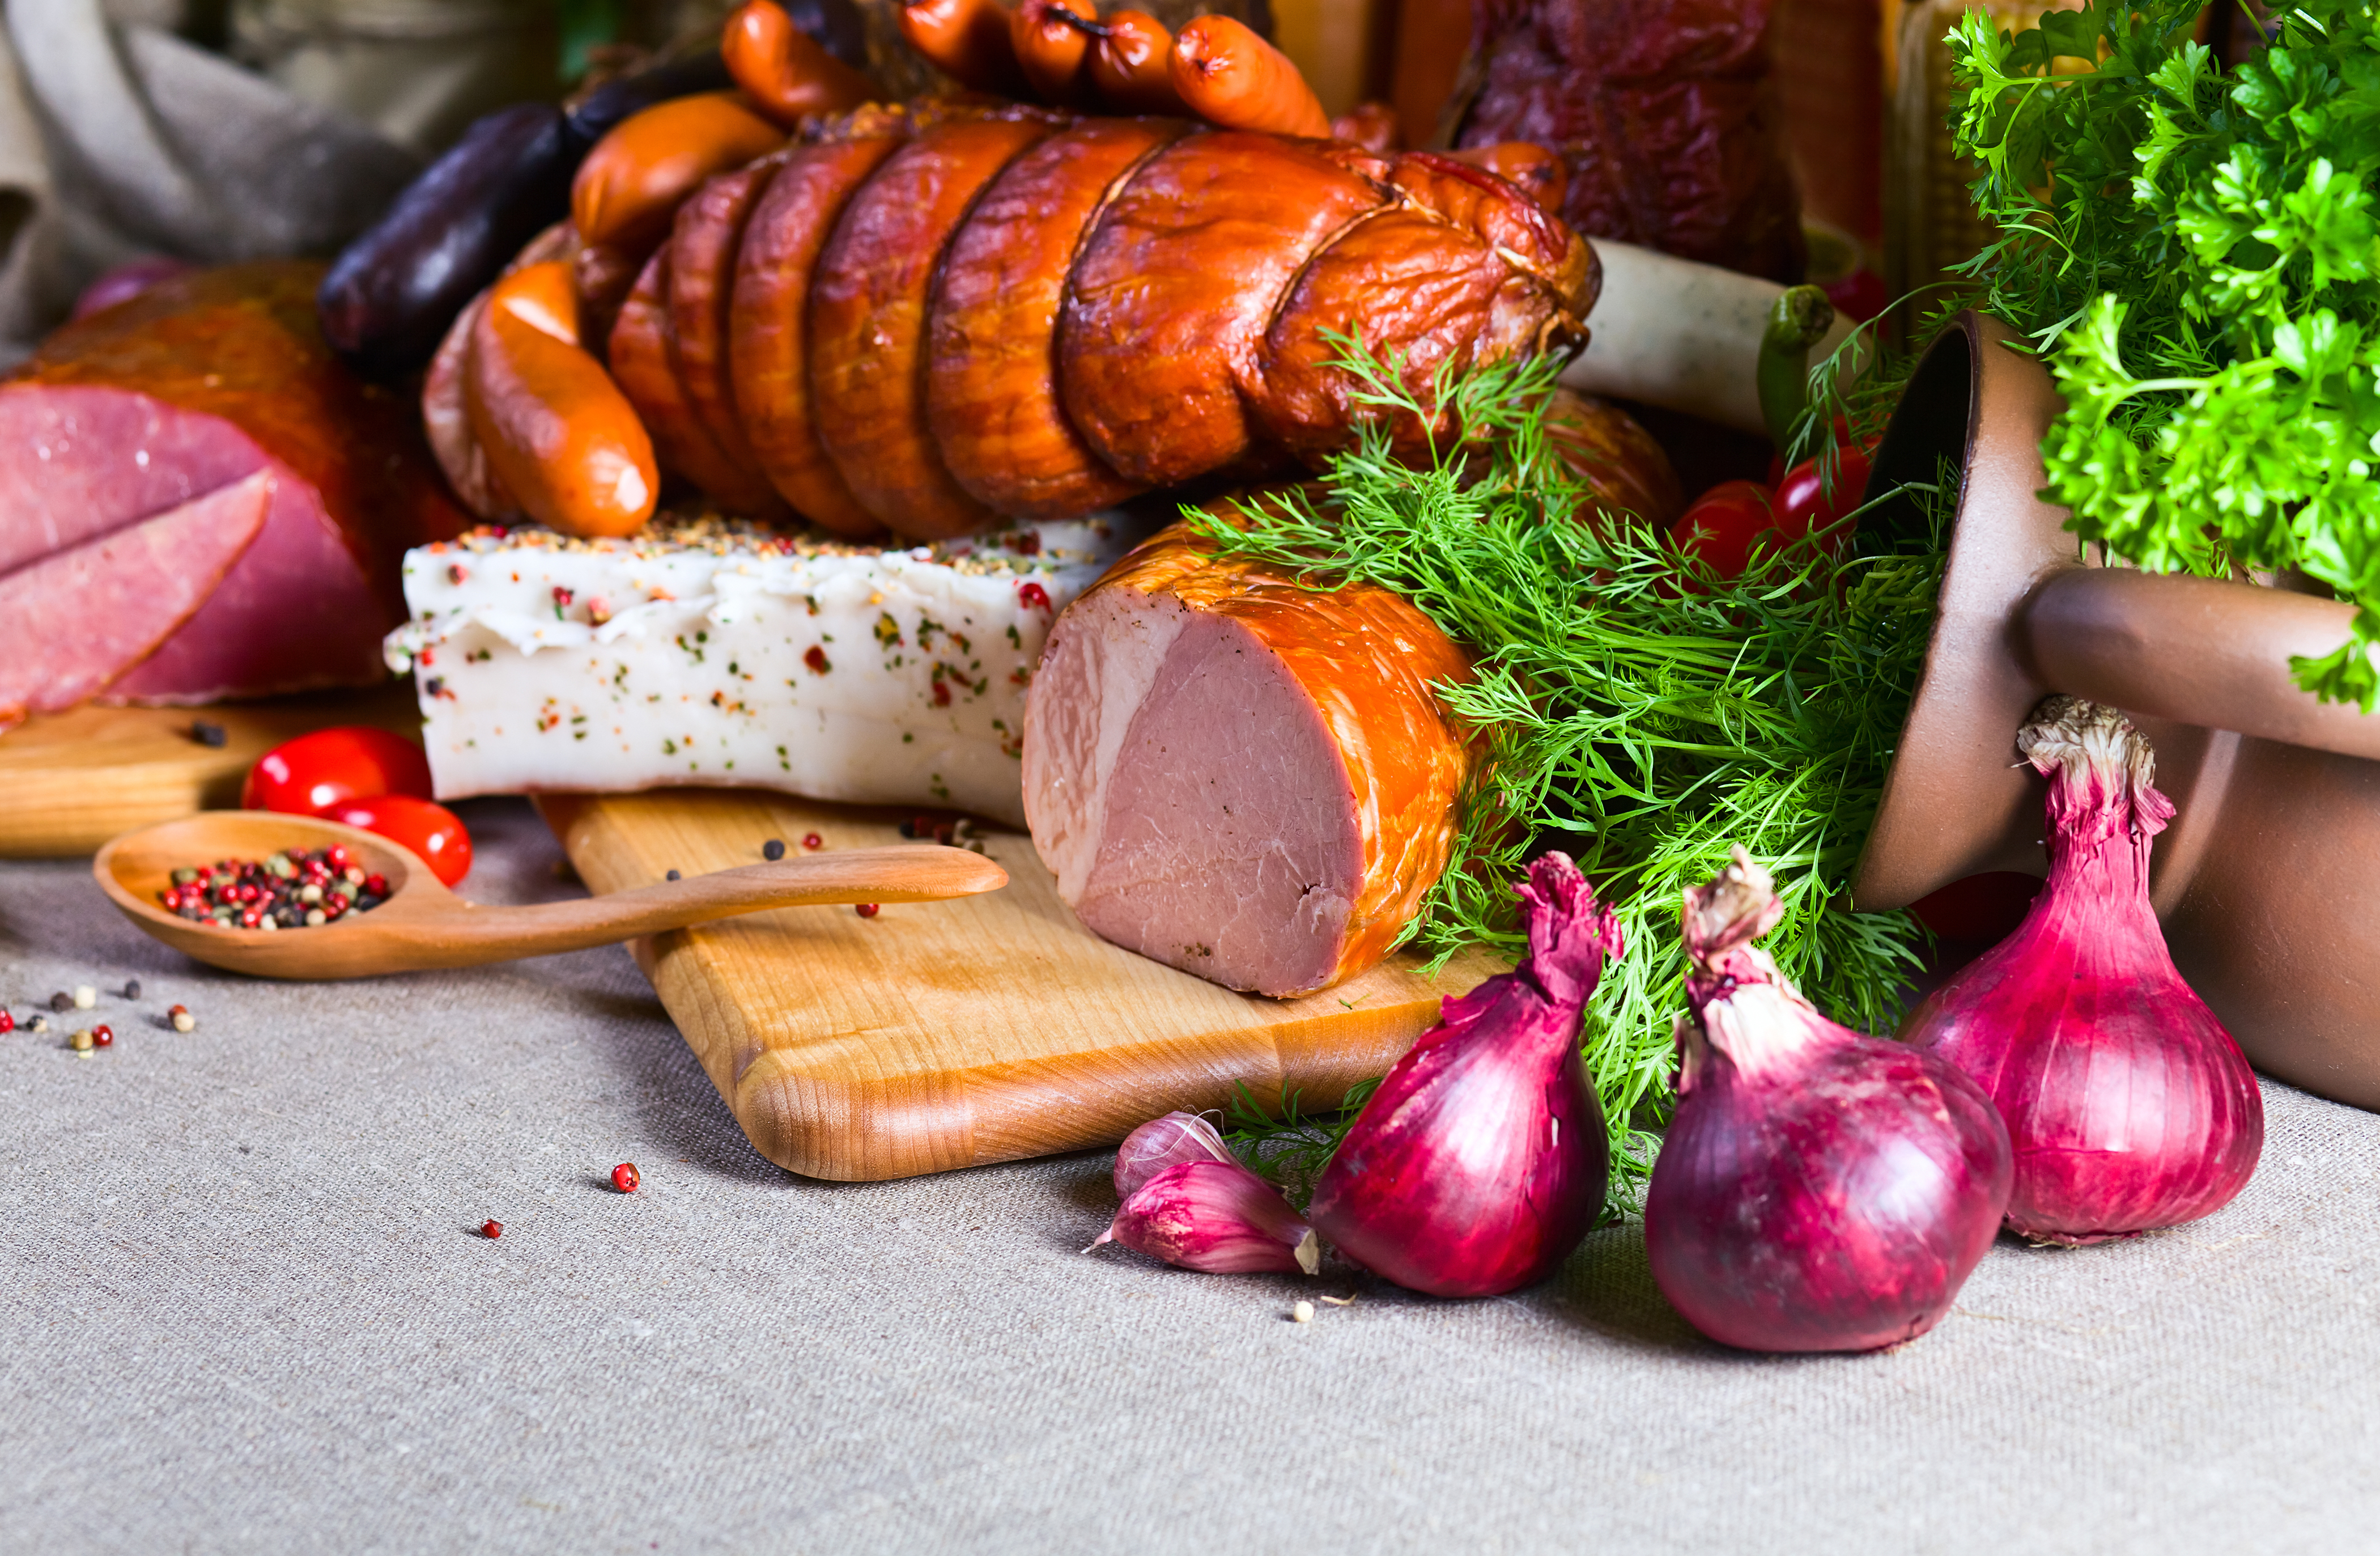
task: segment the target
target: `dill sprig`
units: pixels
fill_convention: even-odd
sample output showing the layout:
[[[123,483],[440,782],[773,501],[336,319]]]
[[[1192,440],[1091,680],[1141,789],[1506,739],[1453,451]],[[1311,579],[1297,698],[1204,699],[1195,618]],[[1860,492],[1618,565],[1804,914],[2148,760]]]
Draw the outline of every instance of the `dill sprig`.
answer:
[[[1524,943],[1511,887],[1534,852],[1553,845],[1571,853],[1618,916],[1628,942],[1591,1007],[1582,1048],[1612,1134],[1615,1207],[1633,1198],[1646,1173],[1670,1097],[1672,1015],[1682,1006],[1684,961],[1675,930],[1682,893],[1722,868],[1741,844],[1778,875],[1786,913],[1765,943],[1789,976],[1836,1019],[1870,1032],[1892,1025],[1925,933],[1906,913],[1852,914],[1846,893],[1923,662],[1941,562],[1938,532],[1894,543],[1863,536],[1838,560],[1820,536],[1759,555],[1737,580],[1694,574],[1661,531],[1632,515],[1601,512],[1545,434],[1545,405],[1559,364],[1537,360],[1440,374],[1422,396],[1357,342],[1342,342],[1340,363],[1363,384],[1356,401],[1378,414],[1314,490],[1270,494],[1222,513],[1189,511],[1193,529],[1223,550],[1258,557],[1318,587],[1367,582],[1402,594],[1476,655],[1475,679],[1437,688],[1451,710],[1483,731],[1487,757],[1463,804],[1455,855],[1409,935],[1441,958],[1470,943],[1516,951]],[[1287,1140],[1270,1139],[1249,1110],[1232,1121],[1244,1151],[1327,1156],[1345,1121],[1299,1116]],[[1389,426],[1458,428],[1414,459],[1392,447]]]

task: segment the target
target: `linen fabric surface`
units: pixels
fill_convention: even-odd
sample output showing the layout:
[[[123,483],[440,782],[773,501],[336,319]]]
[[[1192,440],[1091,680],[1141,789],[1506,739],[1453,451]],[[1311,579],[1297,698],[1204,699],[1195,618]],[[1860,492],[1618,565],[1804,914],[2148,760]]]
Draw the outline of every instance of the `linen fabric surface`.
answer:
[[[81,861],[0,864],[0,1000],[19,1020],[0,1062],[0,1551],[1524,1551],[2325,1552],[2366,1547],[2380,1511],[2380,1119],[2268,1082],[2265,1165],[2237,1203],[2195,1226],[2092,1250],[2034,1250],[2003,1237],[1934,1333],[1885,1355],[1785,1358],[1732,1353],[1700,1340],[1659,1298],[1634,1224],[1597,1233],[1552,1282],[1502,1300],[1435,1302],[1327,1264],[1322,1278],[1195,1275],[1090,1242],[1114,1210],[1106,1152],[871,1185],[799,1180],[752,1150],[623,950],[337,985],[266,984],[198,967],[138,934],[104,904]],[[554,845],[523,804],[466,804],[480,853],[466,893],[494,901],[564,894]],[[25,1017],[79,983],[102,998],[29,1036]],[[78,1056],[66,1035],[97,1019],[118,1034],[111,1050]],[[642,1170],[636,1196],[609,1185],[617,1161]],[[1293,1324],[1293,1301],[1355,1295]],[[187,1036],[164,1022],[176,1001],[199,1022]]]

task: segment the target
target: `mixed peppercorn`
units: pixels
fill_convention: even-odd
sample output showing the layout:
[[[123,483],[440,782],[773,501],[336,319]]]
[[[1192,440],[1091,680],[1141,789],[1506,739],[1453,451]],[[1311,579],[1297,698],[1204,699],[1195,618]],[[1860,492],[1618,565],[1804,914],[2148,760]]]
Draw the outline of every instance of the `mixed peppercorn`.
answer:
[[[228,928],[270,930],[319,926],[382,905],[390,893],[385,876],[368,872],[353,861],[347,847],[335,844],[322,849],[290,849],[260,860],[225,859],[212,865],[175,869],[171,885],[158,895],[166,910],[193,922],[211,922]]]

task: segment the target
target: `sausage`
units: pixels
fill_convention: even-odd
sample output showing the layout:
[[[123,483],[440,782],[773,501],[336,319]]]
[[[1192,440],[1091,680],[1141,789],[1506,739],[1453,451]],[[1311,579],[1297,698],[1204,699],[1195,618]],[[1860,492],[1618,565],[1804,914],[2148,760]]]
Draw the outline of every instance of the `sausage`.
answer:
[[[848,198],[907,137],[908,117],[886,113],[844,128],[846,138],[793,149],[758,200],[741,244],[731,307],[731,372],[735,401],[756,459],[777,492],[810,521],[841,534],[861,539],[880,531],[880,523],[856,497],[820,441],[812,411],[806,316],[814,266]]]
[[[1683,513],[1686,505],[1681,480],[1666,451],[1634,418],[1608,400],[1557,386],[1552,395],[1547,420],[1548,440],[1588,489],[1591,500],[1609,509],[1631,514],[1665,533]]]
[[[777,506],[774,490],[735,463],[717,444],[700,419],[677,373],[667,307],[669,249],[663,247],[649,260],[614,325],[608,356],[611,376],[649,434],[661,468],[690,482],[731,510],[758,517],[772,513]]]
[[[1017,158],[985,191],[945,254],[931,316],[926,382],[929,428],[952,477],[976,499],[997,513],[1030,518],[1069,517],[1122,501],[1141,488],[1106,465],[1075,431],[1060,400],[1055,331],[1075,247],[1111,196],[1148,158],[1191,129],[1183,120],[1098,118],[1054,136]]]
[[[733,79],[766,118],[789,130],[809,115],[845,112],[868,101],[873,93],[869,80],[799,30],[786,12],[771,0],[748,0],[726,20],[721,52]]]
[[[1144,12],[1128,9],[1111,12],[1101,24],[1104,30],[1091,51],[1090,72],[1104,106],[1115,114],[1188,116],[1190,112],[1172,84],[1171,70],[1172,34],[1162,22]]]
[[[565,533],[590,537],[633,534],[653,513],[660,490],[651,441],[620,390],[579,343],[577,304],[567,264],[551,261],[521,268],[492,286],[472,327],[464,395],[471,429],[492,471],[529,516]]]
[[[766,477],[749,444],[737,413],[729,364],[728,310],[733,297],[734,273],[744,231],[761,190],[782,162],[781,152],[712,178],[678,213],[664,270],[674,371],[698,420],[728,459],[745,472],[755,489],[768,490]],[[773,12],[770,0],[756,0]]]
[[[1450,157],[1492,172],[1519,187],[1547,213],[1559,213],[1568,187],[1568,167],[1560,155],[1542,146],[1526,142],[1503,142],[1448,152]]]
[[[1077,22],[1096,22],[1095,9],[1085,0],[1024,0],[1010,16],[1013,46],[1019,67],[1035,94],[1050,106],[1087,110],[1099,104],[1098,90],[1089,73],[1089,57],[1094,41],[1090,31]]]
[[[396,380],[426,364],[455,315],[534,234],[565,216],[583,147],[573,139],[562,110],[546,103],[522,103],[484,115],[398,196],[385,214],[339,253],[319,293],[320,327],[328,342],[360,372],[382,381]]]
[[[1174,526],[1123,559],[1057,619],[1033,678],[1024,723],[1023,798],[1036,848],[1084,925],[1116,944],[1232,988],[1286,998],[1327,987],[1378,964],[1413,918],[1450,859],[1474,757],[1469,739],[1430,690],[1434,683],[1469,679],[1468,658],[1412,603],[1368,585],[1319,592],[1249,560],[1219,558]]]
[[[60,550],[0,577],[0,728],[18,722],[30,712],[56,711],[80,703],[153,652],[190,620],[263,529],[274,493],[273,474],[262,469],[158,514]]]
[[[980,189],[1014,158],[1050,134],[1052,122],[1047,115],[1017,111],[934,124],[891,155],[848,201],[812,276],[807,317],[812,411],[820,441],[862,506],[906,537],[945,539],[986,527],[997,517],[953,480],[929,434],[924,400],[924,361],[929,292],[941,251]]]
[[[1330,134],[1330,120],[1295,64],[1248,27],[1230,18],[1211,15],[1193,18],[1175,38],[1170,58],[1170,74],[1175,91],[1193,113],[1220,128],[1320,138]]]
[[[520,506],[492,471],[471,427],[464,395],[472,330],[486,301],[484,291],[460,311],[432,359],[425,377],[420,401],[423,428],[433,456],[463,505],[481,519],[497,520],[516,516]],[[571,257],[571,239],[566,225],[558,223],[531,241],[504,271],[507,274],[527,265]]]
[[[1346,426],[1372,412],[1355,404],[1358,382],[1334,363],[1348,338],[1360,338],[1380,360],[1402,358],[1402,383],[1417,397],[1427,397],[1434,374],[1514,357],[1570,351],[1585,339],[1582,318],[1596,293],[1592,251],[1509,182],[1431,152],[1399,157],[1389,182],[1402,198],[1366,215],[1315,257],[1293,284],[1268,327],[1252,409],[1267,436],[1312,463],[1343,444]],[[1407,413],[1391,429],[1401,446],[1417,454],[1433,432]]]
[[[913,0],[900,8],[899,24],[902,35],[915,52],[965,88],[1000,97],[1021,99],[1031,91],[1017,60],[1006,7],[997,0]]]
[[[1259,459],[1243,393],[1257,387],[1257,360],[1275,305],[1290,283],[1332,236],[1389,201],[1387,191],[1317,147],[1262,134],[1226,131],[1187,136],[1149,159],[1108,206],[1075,260],[1058,330],[1062,395],[1068,418],[1089,446],[1126,480],[1144,487],[1169,485]]]
[[[633,115],[600,140],[582,164],[571,187],[570,211],[573,225],[583,244],[613,247],[636,257],[638,266],[668,236],[677,207],[710,176],[745,164],[780,146],[783,132],[742,104],[733,93],[709,93],[670,101]]]

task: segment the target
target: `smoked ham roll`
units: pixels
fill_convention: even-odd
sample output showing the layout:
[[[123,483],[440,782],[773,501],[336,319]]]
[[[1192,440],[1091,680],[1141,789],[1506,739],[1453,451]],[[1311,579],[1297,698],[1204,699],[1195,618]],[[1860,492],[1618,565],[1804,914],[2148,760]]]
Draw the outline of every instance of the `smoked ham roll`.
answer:
[[[1470,675],[1468,657],[1414,605],[1377,587],[1316,591],[1249,561],[1219,557],[1176,525],[1126,556],[1057,620],[1034,676],[1024,723],[1024,808],[1038,852],[1081,921],[1106,940],[1230,988],[1285,997],[1321,990],[1378,963],[1449,862],[1474,756],[1464,735],[1430,687]]]

